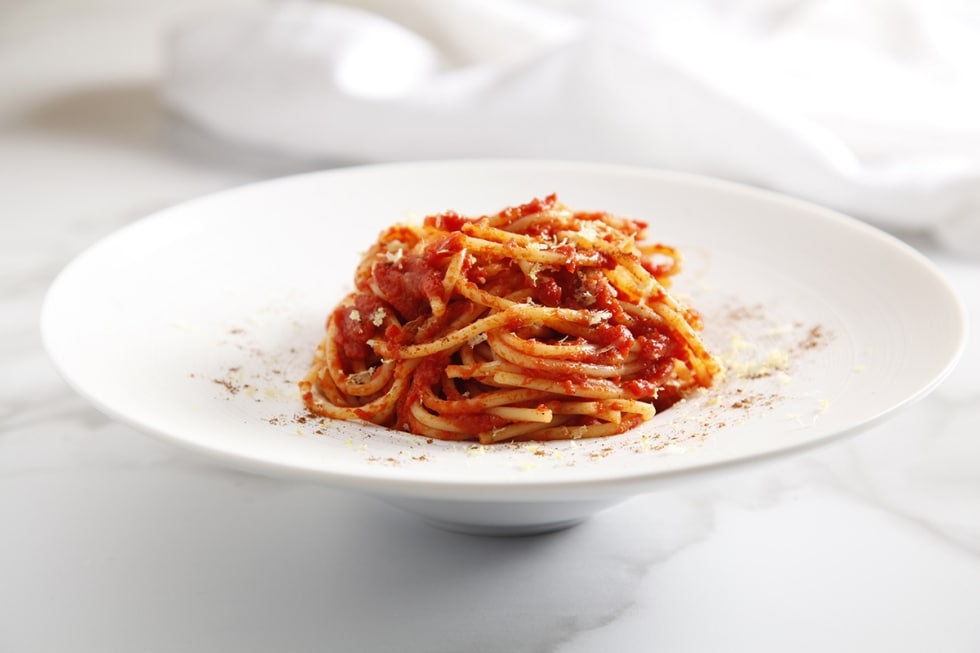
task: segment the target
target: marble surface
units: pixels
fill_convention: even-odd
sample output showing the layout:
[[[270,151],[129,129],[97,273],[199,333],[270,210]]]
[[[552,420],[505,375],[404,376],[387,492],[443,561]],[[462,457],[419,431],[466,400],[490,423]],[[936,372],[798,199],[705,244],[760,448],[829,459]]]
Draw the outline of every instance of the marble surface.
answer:
[[[867,433],[814,453],[751,471],[634,498],[571,530],[533,538],[477,538],[435,530],[398,511],[361,495],[232,472],[103,417],[62,383],[42,349],[37,320],[46,287],[64,264],[96,239],[154,209],[215,190],[312,167],[222,145],[165,114],[155,96],[166,29],[203,4],[95,1],[12,3],[0,8],[0,466],[0,652],[55,651],[561,651],[979,651],[980,639],[980,261],[952,257],[913,235],[906,238],[935,261],[962,295],[973,323],[963,362],[933,394]]]

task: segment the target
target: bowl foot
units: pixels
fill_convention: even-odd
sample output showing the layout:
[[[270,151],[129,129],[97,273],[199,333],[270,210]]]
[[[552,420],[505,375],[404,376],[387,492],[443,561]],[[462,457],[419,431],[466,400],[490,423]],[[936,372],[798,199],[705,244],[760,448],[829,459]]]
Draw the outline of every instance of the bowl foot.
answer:
[[[542,502],[486,502],[480,501],[466,502],[450,500],[382,497],[382,501],[420,517],[427,523],[437,528],[453,532],[482,536],[496,536],[500,537],[536,535],[567,529],[582,523],[595,513],[612,505],[619,500]]]

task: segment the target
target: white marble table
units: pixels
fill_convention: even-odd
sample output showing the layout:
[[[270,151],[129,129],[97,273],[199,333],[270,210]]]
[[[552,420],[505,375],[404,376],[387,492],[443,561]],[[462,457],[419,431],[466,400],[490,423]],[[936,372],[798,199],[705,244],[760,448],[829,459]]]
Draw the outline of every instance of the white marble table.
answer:
[[[199,4],[91,1],[86,6],[65,2],[22,3],[0,9],[0,446],[0,653],[63,651],[528,651],[980,651],[980,261],[947,257],[917,238],[910,241],[937,262],[963,296],[973,321],[965,360],[934,394],[868,433],[821,451],[746,473],[635,498],[574,529],[536,538],[484,539],[442,532],[371,499],[327,488],[259,478],[221,468],[101,416],[61,382],[41,347],[37,318],[46,286],[63,265],[95,239],[152,210],[217,189],[292,171],[295,165],[218,145],[167,116],[154,97],[165,28]]]

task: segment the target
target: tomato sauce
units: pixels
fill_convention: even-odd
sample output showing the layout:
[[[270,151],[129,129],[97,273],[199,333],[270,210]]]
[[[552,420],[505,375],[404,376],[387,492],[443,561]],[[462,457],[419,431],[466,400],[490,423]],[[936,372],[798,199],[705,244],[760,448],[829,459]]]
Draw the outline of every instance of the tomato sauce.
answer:
[[[393,306],[399,317],[404,321],[410,321],[430,311],[429,298],[443,295],[442,277],[444,273],[418,257],[406,257],[395,264],[376,264],[372,271],[372,277],[382,297]]]
[[[377,359],[371,347],[367,345],[367,341],[376,337],[381,332],[380,325],[375,325],[377,311],[384,311],[388,308],[384,302],[372,294],[362,292],[353,295],[353,305],[342,305],[334,313],[337,326],[340,334],[339,341],[341,354],[347,361],[358,360],[372,361]]]

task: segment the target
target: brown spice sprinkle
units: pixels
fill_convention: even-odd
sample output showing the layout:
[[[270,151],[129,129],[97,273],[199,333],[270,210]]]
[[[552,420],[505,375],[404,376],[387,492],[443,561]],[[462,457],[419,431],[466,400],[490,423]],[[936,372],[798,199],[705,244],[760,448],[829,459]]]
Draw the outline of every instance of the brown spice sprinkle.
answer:
[[[727,313],[723,318],[734,322],[738,322],[748,320],[762,320],[766,318],[765,310],[763,304],[756,304],[749,306],[737,306],[729,307]]]
[[[808,333],[806,338],[800,342],[798,346],[802,349],[807,350],[811,350],[819,347],[825,344],[825,336],[824,331],[821,325],[816,325],[811,328]]]
[[[240,387],[225,379],[220,379],[216,378],[211,381],[223,387],[227,390],[229,394],[234,395],[240,391]]]

